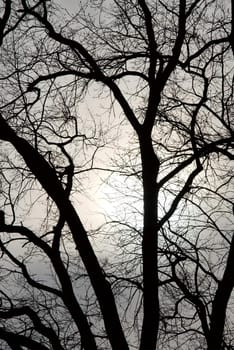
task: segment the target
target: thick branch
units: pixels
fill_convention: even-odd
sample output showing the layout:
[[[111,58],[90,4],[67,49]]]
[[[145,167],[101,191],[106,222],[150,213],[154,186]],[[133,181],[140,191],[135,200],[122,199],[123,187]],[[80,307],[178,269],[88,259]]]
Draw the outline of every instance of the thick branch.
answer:
[[[158,77],[158,83],[160,83],[160,81],[163,88],[164,86],[173,70],[174,70],[178,62],[185,36],[186,32],[186,0],[180,0],[179,18],[178,23],[178,32],[174,47],[173,46],[172,52],[172,56],[171,56],[165,69],[161,76]]]
[[[49,348],[42,344],[38,342],[23,335],[13,333],[13,332],[8,331],[1,327],[0,330],[0,338],[6,341],[12,348],[13,349],[21,349],[20,346],[21,347],[26,347],[27,349],[34,350],[49,350]],[[19,344],[20,348],[15,347],[14,348],[15,344]]]
[[[81,338],[85,349],[90,349],[96,350],[96,345],[91,331],[89,325],[88,321],[81,308],[75,296],[70,278],[64,265],[60,257],[59,252],[48,246],[43,240],[39,238],[35,235],[28,229],[24,227],[20,226],[3,225],[0,227],[0,231],[11,232],[17,232],[27,237],[37,246],[43,249],[49,258],[53,266],[62,287],[62,292],[56,289],[38,282],[29,275],[27,268],[25,264],[21,262],[8,251],[0,239],[0,248],[11,260],[15,264],[20,268],[23,274],[29,285],[40,290],[43,290],[52,294],[56,295],[61,298],[69,311],[75,322],[80,332]]]
[[[28,284],[35,288],[40,289],[38,290],[43,290],[50,293],[61,297],[61,295],[60,291],[56,289],[38,282],[31,277],[25,264],[20,261],[8,251],[1,240],[0,241],[0,248],[9,258],[13,263],[21,269],[22,273]],[[9,232],[7,229],[4,231]],[[15,230],[12,232],[16,232]]]
[[[55,172],[46,161],[27,141],[22,138],[18,137],[5,121],[0,114],[0,139],[10,142],[23,158],[28,167],[40,183],[47,193],[54,201],[66,220],[70,229],[75,243],[86,268],[95,292],[101,308],[108,336],[114,350],[121,350],[128,349],[128,347],[119,318],[113,294],[110,286],[103,273],[92,247],[88,239],[87,234],[73,206],[68,198],[66,193],[58,179]]]
[[[180,191],[176,196],[172,203],[170,208],[167,212],[159,222],[159,227],[161,228],[164,224],[173,214],[177,208],[182,198],[184,198],[184,195],[189,192],[191,186],[193,181],[195,178],[203,169],[201,165],[198,165],[196,169],[189,175],[184,185]]]
[[[39,317],[36,312],[29,307],[27,306],[23,306],[25,307],[15,308],[11,309],[7,311],[0,311],[0,318],[3,319],[11,319],[18,316],[26,315],[30,318],[33,323],[36,330],[41,334],[47,338],[48,338],[51,344],[55,350],[64,350],[60,343],[59,339],[57,335],[54,331],[53,328],[46,327],[41,321]]]
[[[102,71],[98,65],[95,59],[82,44],[77,41],[64,37],[63,35],[55,31],[54,27],[52,25],[47,19],[47,18],[42,16],[38,13],[32,9],[28,7],[25,0],[22,0],[23,5],[26,13],[30,14],[36,18],[40,23],[44,25],[48,32],[48,35],[56,41],[69,47],[75,54],[79,53],[87,63],[88,68],[89,66],[91,76],[97,81],[101,82],[110,88],[123,110],[126,116],[130,123],[133,127],[136,132],[138,132],[140,125],[138,121],[124,96],[118,86],[114,82],[111,78],[107,77]]]
[[[208,350],[220,350],[221,348],[223,333],[225,322],[227,306],[229,300],[234,287],[234,275],[233,271],[234,261],[234,234],[232,240],[224,273],[222,279],[218,285],[215,296],[213,301],[211,317],[210,326],[210,332],[208,342]]]
[[[152,145],[152,141],[149,135],[142,134],[140,141],[141,149],[143,188],[143,201],[144,205],[143,224],[142,256],[143,264],[143,293],[144,297],[143,302],[143,315],[144,313],[142,328],[140,350],[154,350],[156,347],[159,323],[159,307],[158,286],[159,288],[157,250],[158,243],[157,220],[157,187],[156,183],[159,164]]]
[[[230,42],[232,48],[233,54],[234,56],[234,0],[232,0],[231,3],[232,17],[231,21],[232,21],[231,25],[231,29]]]
[[[11,13],[11,7],[12,1],[10,0],[6,0],[5,2],[5,6],[4,13],[1,19],[0,20],[0,45],[1,47],[2,43],[4,35],[4,31]]]
[[[144,129],[150,131],[151,131],[155,123],[156,112],[161,99],[161,92],[165,86],[171,73],[172,73],[176,66],[178,62],[185,35],[186,17],[186,12],[185,14],[186,6],[186,0],[180,0],[180,4],[178,26],[178,32],[173,49],[172,50],[172,54],[163,72],[158,72],[157,77],[155,77],[155,68],[157,55],[156,52],[156,45],[153,41],[152,34],[153,36],[151,29],[149,33],[151,39],[150,43],[153,47],[150,52],[150,59],[151,75],[148,80],[151,82],[146,115],[144,123]]]

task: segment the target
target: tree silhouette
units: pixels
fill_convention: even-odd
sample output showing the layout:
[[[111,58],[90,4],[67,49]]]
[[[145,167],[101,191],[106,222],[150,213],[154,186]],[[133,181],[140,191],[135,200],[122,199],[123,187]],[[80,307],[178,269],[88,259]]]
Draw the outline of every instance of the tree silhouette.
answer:
[[[234,349],[232,305],[234,248],[232,223],[233,179],[233,53],[232,2],[200,0],[156,1],[81,1],[74,16],[49,0],[5,0],[1,6],[0,36],[1,40],[1,102],[0,117],[1,163],[0,180],[1,192],[0,203],[6,218],[1,220],[0,335],[2,349],[111,349],[115,350],[140,349]],[[101,216],[95,215],[84,195],[94,192],[91,201],[95,201],[95,194],[102,180],[104,188],[111,188],[107,198],[114,210]],[[87,218],[82,212],[82,201],[86,204]]]

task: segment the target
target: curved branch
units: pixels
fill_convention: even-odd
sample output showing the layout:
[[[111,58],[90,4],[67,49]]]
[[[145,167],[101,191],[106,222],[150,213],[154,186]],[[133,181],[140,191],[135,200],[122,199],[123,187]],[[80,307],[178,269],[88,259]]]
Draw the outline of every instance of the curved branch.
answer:
[[[15,350],[20,350],[23,348],[21,347],[26,347],[31,350],[50,350],[48,347],[38,342],[23,335],[17,334],[14,333],[6,330],[2,327],[0,327],[0,338],[6,341],[11,348]],[[19,345],[17,348],[16,344],[20,344]]]
[[[53,349],[60,350],[64,350],[64,348],[62,347],[58,337],[56,333],[54,332],[53,328],[46,327],[41,321],[39,317],[36,312],[29,307],[27,306],[22,306],[24,307],[16,308],[11,308],[10,310],[6,311],[0,311],[0,318],[3,319],[10,319],[19,316],[26,315],[30,318],[34,325],[36,331],[37,331],[48,339],[53,347]]]
[[[85,229],[74,207],[68,198],[66,193],[58,179],[54,170],[36,149],[35,149],[24,139],[17,136],[13,129],[9,126],[0,114],[0,139],[10,142],[14,146],[17,151],[23,158],[28,167],[45,190],[49,196],[53,199],[59,209],[63,214],[70,229],[75,243],[88,273],[99,303],[103,316],[107,333],[112,344],[113,350],[128,350],[127,342],[123,332],[111,287],[107,281],[93,249],[90,243]],[[88,343],[92,340],[89,336],[84,338]],[[92,347],[86,349],[96,349],[93,343]]]

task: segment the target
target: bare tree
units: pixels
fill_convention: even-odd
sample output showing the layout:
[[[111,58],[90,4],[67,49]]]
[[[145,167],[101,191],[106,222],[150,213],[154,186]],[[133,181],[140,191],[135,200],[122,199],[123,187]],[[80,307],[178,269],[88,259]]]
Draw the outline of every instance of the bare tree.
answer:
[[[140,349],[234,349],[232,304],[234,247],[233,234],[233,167],[233,55],[232,2],[215,0],[173,1],[81,1],[74,16],[51,1],[6,0],[1,3],[0,35],[1,39],[0,110],[1,169],[0,174],[1,197],[0,230],[1,267],[0,284],[0,330],[1,348],[17,350],[30,349],[111,349],[115,350]],[[91,206],[84,211],[85,195],[90,195],[94,185],[93,202],[100,182],[110,190],[107,199],[114,209],[103,216],[93,215]]]

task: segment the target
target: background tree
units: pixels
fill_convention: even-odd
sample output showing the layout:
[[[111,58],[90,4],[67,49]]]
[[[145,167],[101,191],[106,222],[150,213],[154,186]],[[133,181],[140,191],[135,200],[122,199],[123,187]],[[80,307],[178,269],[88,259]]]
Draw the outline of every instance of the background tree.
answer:
[[[234,349],[232,304],[234,247],[232,226],[233,176],[231,162],[233,158],[233,33],[231,19],[231,2],[214,0],[174,1],[97,1],[81,2],[74,16],[50,1],[5,0],[1,5],[0,40],[1,46],[1,108],[0,113],[1,171],[0,175],[2,218],[0,223],[1,275],[0,337],[2,349],[31,349],[141,349]],[[84,197],[88,194],[93,202],[101,182],[108,195],[110,209],[102,216],[93,214],[94,209]]]

